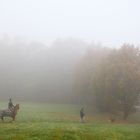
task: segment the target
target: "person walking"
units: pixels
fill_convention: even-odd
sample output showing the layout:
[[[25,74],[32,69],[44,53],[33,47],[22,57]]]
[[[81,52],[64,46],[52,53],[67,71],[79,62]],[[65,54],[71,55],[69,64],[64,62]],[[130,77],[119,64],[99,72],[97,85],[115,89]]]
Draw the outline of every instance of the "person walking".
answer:
[[[86,122],[84,120],[85,115],[83,106],[80,111],[80,122],[82,123]]]

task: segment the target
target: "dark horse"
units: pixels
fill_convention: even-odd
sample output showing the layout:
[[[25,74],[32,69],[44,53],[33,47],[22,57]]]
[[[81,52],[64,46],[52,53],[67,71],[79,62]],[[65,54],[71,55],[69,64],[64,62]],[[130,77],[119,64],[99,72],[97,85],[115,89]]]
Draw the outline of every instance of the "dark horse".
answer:
[[[4,117],[11,117],[13,120],[14,121],[17,114],[17,112],[19,109],[19,104],[16,104],[13,108],[12,110],[7,109],[3,110],[0,110],[0,117],[2,120],[3,121],[4,121]]]

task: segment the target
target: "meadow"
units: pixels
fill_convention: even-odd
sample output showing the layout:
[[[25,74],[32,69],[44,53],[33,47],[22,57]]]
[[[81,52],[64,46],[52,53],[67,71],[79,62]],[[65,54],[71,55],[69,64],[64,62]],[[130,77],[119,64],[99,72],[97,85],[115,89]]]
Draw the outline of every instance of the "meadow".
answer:
[[[129,117],[128,121],[124,122],[118,121],[114,123],[110,123],[108,119],[105,115],[101,114],[95,114],[88,110],[88,107],[85,107],[86,117],[85,123],[80,123],[79,120],[79,112],[80,106],[78,105],[55,104],[39,103],[26,103],[22,102],[24,103],[20,103],[20,109],[16,118],[16,122],[12,122],[10,118],[6,118],[4,122],[0,121],[0,140],[140,140],[140,114],[138,113],[133,115]],[[0,108],[4,108],[6,105],[6,103],[0,103]]]

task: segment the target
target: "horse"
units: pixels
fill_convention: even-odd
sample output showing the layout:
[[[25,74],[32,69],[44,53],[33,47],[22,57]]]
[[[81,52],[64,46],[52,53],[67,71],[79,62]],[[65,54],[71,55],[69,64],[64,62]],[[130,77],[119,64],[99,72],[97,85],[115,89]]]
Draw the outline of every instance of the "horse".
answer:
[[[10,117],[14,120],[12,121],[15,121],[15,118],[17,114],[17,112],[19,109],[19,104],[17,104],[10,110],[11,109],[0,110],[0,117],[2,121],[4,121],[4,117]]]

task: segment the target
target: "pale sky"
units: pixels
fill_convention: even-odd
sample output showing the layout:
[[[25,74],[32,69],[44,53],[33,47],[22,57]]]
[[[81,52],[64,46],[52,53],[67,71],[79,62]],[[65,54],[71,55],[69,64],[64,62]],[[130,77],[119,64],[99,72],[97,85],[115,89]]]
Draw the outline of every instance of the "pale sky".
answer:
[[[102,44],[110,46],[118,46],[125,42],[129,43],[140,44],[140,0],[0,0],[0,39],[5,33],[12,38],[16,37],[20,37],[26,40],[33,41],[39,41],[48,44],[52,43],[55,39],[60,38],[65,39],[71,37],[85,40],[85,41],[89,42],[93,41],[98,42],[102,42]]]

